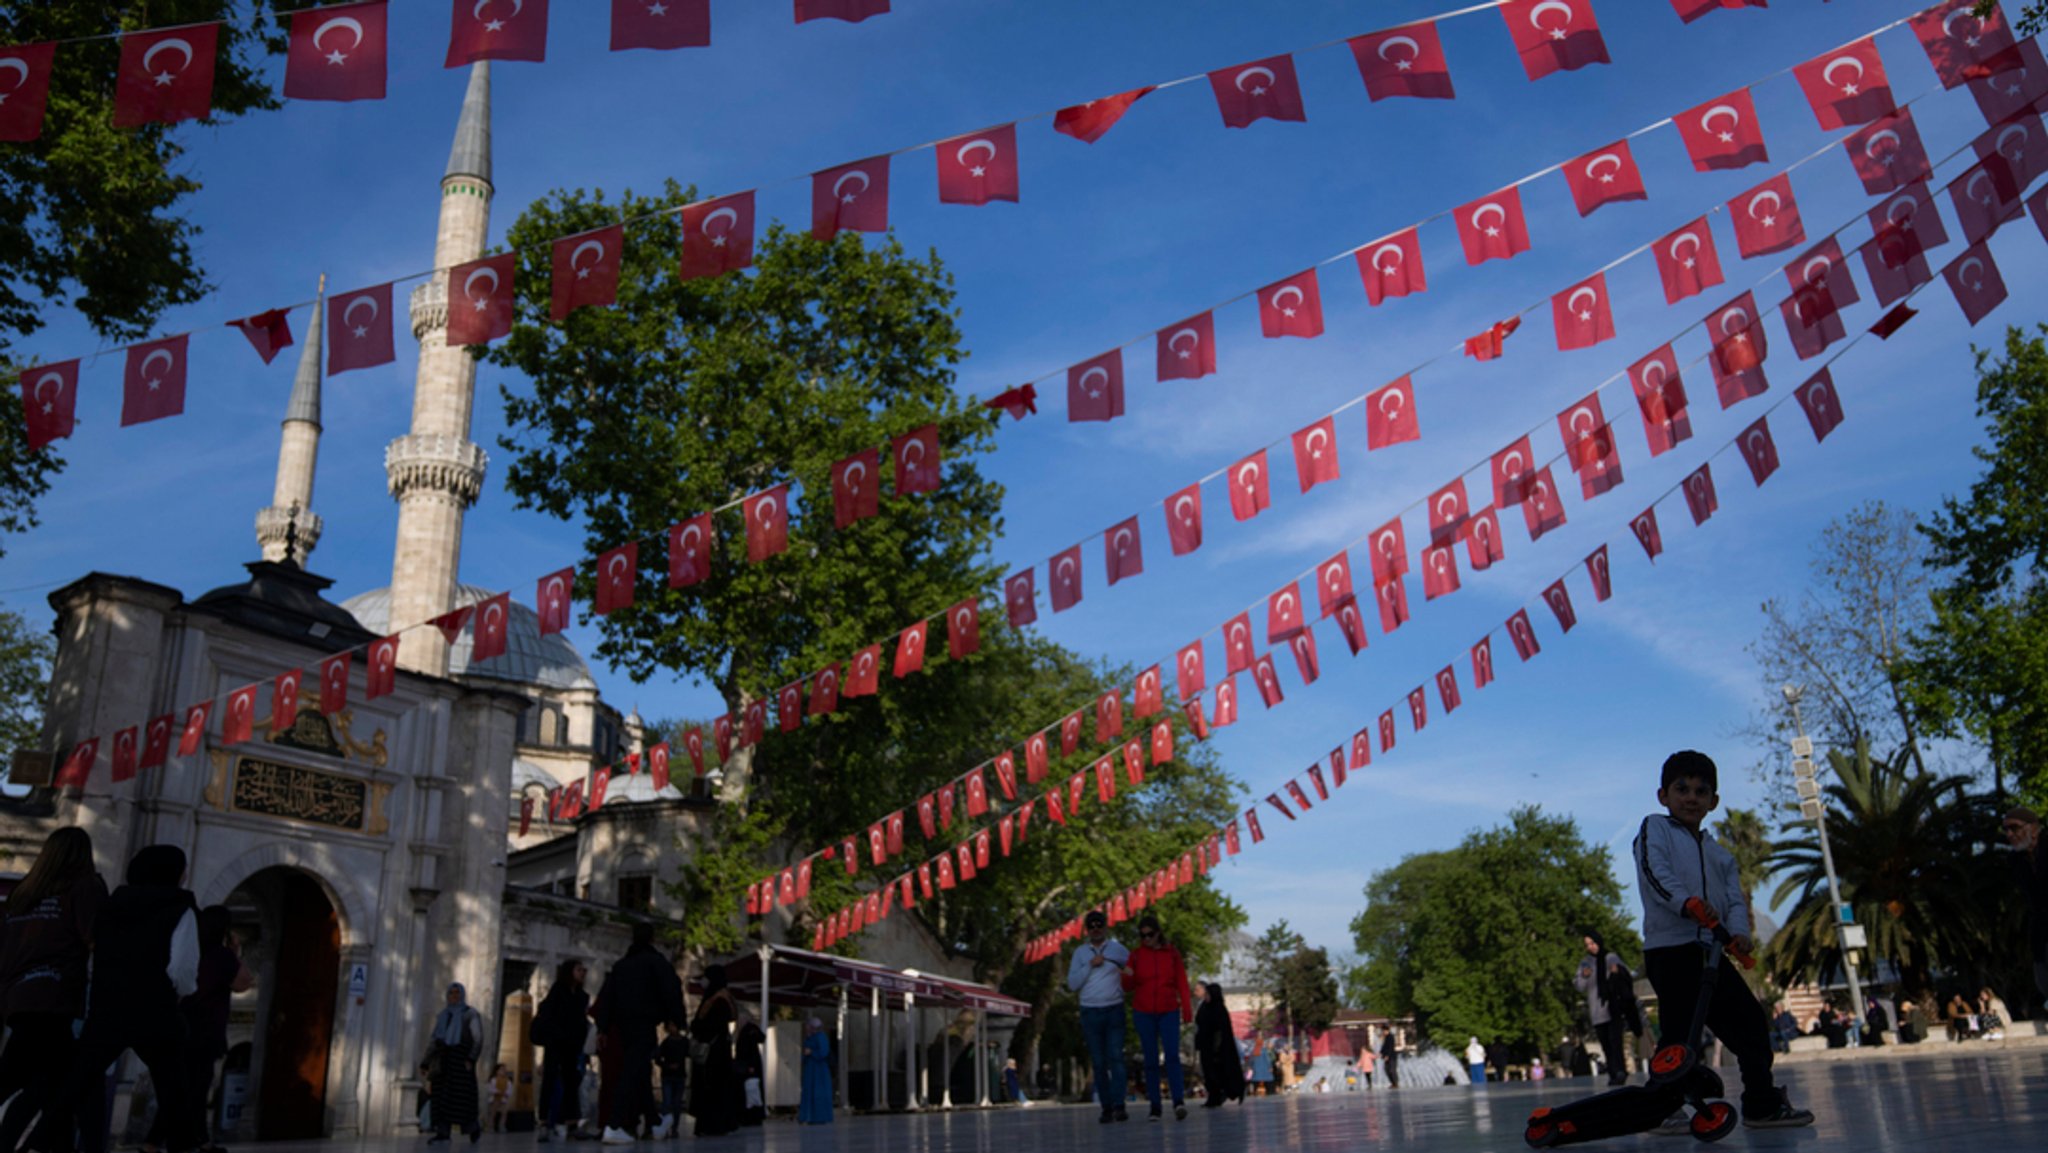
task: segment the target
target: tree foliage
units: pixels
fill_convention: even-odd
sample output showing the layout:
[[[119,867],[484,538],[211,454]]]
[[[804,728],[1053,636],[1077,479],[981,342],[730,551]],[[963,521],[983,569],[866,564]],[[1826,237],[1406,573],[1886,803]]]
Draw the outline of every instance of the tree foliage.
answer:
[[[1994,793],[2003,793],[2007,780],[2037,800],[2048,799],[2048,666],[2048,510],[2048,345],[2040,330],[2032,335],[2009,328],[2001,355],[1977,351],[1978,415],[1988,422],[1989,443],[1974,450],[1985,468],[1964,498],[1949,497],[1923,527],[1938,582],[1932,596],[1933,621],[1915,635],[1905,675],[1917,716],[1936,734],[1967,737],[1985,748],[1992,766]]]
[[[1342,1005],[1333,969],[1326,950],[1308,947],[1306,940],[1281,918],[1252,943],[1249,952],[1250,974],[1254,986],[1266,995],[1269,1008],[1255,1023],[1255,1028],[1316,1033],[1328,1028]]]
[[[72,304],[100,337],[113,342],[146,336],[167,308],[200,300],[211,288],[192,248],[199,229],[183,216],[183,205],[201,183],[177,164],[183,154],[174,125],[114,128],[111,108],[120,43],[107,32],[221,20],[211,125],[279,104],[262,73],[266,56],[282,51],[285,37],[270,13],[271,0],[121,0],[115,3],[56,0],[0,6],[0,45],[94,37],[65,44],[56,57],[41,138],[0,148],[0,368],[8,382],[27,363],[14,346],[46,325],[52,309]],[[27,451],[18,405],[0,404],[0,534],[24,531],[36,523],[35,505],[62,464],[54,445],[38,454]]]
[[[56,645],[47,631],[34,630],[21,615],[0,609],[0,758],[9,755],[13,750],[36,747],[40,739],[44,707],[48,696],[50,667]]]
[[[1526,1052],[1544,1051],[1571,1028],[1580,998],[1570,981],[1584,952],[1583,935],[1598,931],[1618,953],[1637,954],[1637,940],[1607,848],[1587,844],[1572,818],[1548,815],[1534,806],[1515,809],[1506,825],[1470,834],[1454,849],[1411,856],[1373,877],[1365,889],[1367,907],[1350,923],[1356,946],[1364,961],[1352,984],[1366,992],[1367,1007],[1393,1018],[1413,1014],[1421,1034],[1456,1046],[1472,1035]]]

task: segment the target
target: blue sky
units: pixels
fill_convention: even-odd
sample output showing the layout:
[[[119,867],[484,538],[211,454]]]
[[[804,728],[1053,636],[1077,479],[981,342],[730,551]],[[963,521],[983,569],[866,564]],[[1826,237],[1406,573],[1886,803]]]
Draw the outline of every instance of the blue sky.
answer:
[[[1973,335],[1939,283],[1918,298],[1924,314],[1888,345],[1866,340],[1834,367],[1848,421],[1820,447],[1793,406],[1771,419],[1785,467],[1758,492],[1732,453],[1715,458],[1722,513],[1697,531],[1677,503],[1661,506],[1667,553],[1652,567],[1626,535],[1626,520],[1805,377],[1775,326],[1769,398],[1719,413],[1703,365],[1690,374],[1696,439],[1651,462],[1632,413],[1609,391],[1628,481],[1589,505],[1567,496],[1568,525],[1532,546],[1510,512],[1506,561],[1434,604],[1411,577],[1412,622],[1353,659],[1323,630],[1321,681],[1303,688],[1279,653],[1287,704],[1269,714],[1247,690],[1242,723],[1215,738],[1229,768],[1262,796],[1455,659],[1466,703],[1399,747],[1334,800],[1220,872],[1258,930],[1279,917],[1340,952],[1369,874],[1536,803],[1575,815],[1589,839],[1624,850],[1668,751],[1694,745],[1718,756],[1728,804],[1756,800],[1736,730],[1763,694],[1746,653],[1764,597],[1797,595],[1814,535],[1830,518],[1871,497],[1922,510],[1975,475],[1971,340],[1988,341],[2047,288],[2033,226],[2022,222],[1993,240],[2013,300]],[[1920,6],[1909,0],[1729,11],[1683,26],[1662,0],[1600,0],[1613,65],[1527,81],[1496,13],[1468,15],[1442,25],[1459,100],[1370,102],[1342,45],[1297,56],[1309,121],[1226,130],[1202,82],[1149,96],[1095,146],[1023,124],[1021,204],[939,206],[929,151],[896,160],[890,218],[908,246],[937,249],[956,279],[969,359],[959,385],[981,396],[1079,361],[1861,35]],[[1446,10],[1450,0],[971,4],[908,0],[866,25],[791,24],[787,3],[715,1],[711,49],[609,54],[601,4],[556,3],[548,63],[496,67],[494,243],[525,203],[557,187],[651,190],[671,176],[713,194],[759,187],[762,216],[807,222],[809,171],[1134,87],[1314,45]],[[1773,162],[1732,173],[1695,174],[1670,128],[1635,142],[1651,198],[1578,218],[1561,176],[1525,188],[1533,250],[1511,262],[1465,268],[1447,220],[1423,230],[1430,292],[1369,309],[1348,261],[1323,270],[1327,332],[1316,340],[1263,340],[1249,300],[1217,313],[1221,373],[1197,382],[1153,383],[1149,343],[1129,353],[1128,417],[1111,425],[1064,423],[1058,409],[1004,429],[988,470],[1009,487],[999,560],[1033,564],[1332,409],[1726,200],[1826,142],[1788,74],[1755,91]],[[1415,378],[1423,439],[1367,455],[1360,411],[1338,417],[1344,479],[1299,496],[1280,448],[1273,509],[1238,525],[1212,483],[1204,548],[1173,559],[1157,511],[1145,512],[1148,572],[1108,590],[1091,540],[1087,600],[1038,626],[1076,650],[1146,665],[1171,654],[1531,428],[1555,452],[1554,414],[1757,279],[1778,300],[1782,257],[1740,261],[1724,215],[1714,223],[1729,284],[1669,308],[1643,259],[1610,273],[1619,338],[1588,351],[1557,353],[1544,309],[1491,365],[1448,359]],[[204,328],[310,294],[321,271],[343,290],[411,273],[430,263],[437,193],[465,74],[440,68],[449,10],[442,0],[396,2],[388,101],[288,107],[218,129],[182,128],[202,256],[220,291],[166,319],[165,330]],[[231,332],[198,339],[185,418],[117,429],[119,357],[88,364],[81,426],[36,532],[6,542],[0,601],[41,621],[49,589],[94,569],[136,575],[196,594],[238,578],[269,490],[295,349],[266,369]],[[387,584],[396,511],[383,486],[382,447],[407,429],[414,364],[402,333],[399,363],[329,381],[316,506],[328,524],[313,565],[344,595]],[[499,369],[484,370],[473,437],[495,457],[485,497],[469,516],[462,579],[527,596],[534,577],[579,557],[578,529],[513,507],[501,483]],[[1465,648],[1569,568],[1581,623],[1568,638],[1537,608],[1543,655],[1524,667],[1499,640],[1497,684],[1474,692]],[[609,700],[652,716],[717,712],[711,692],[690,677],[596,670]],[[1834,152],[1793,176],[1810,234],[1870,208],[1845,158]],[[1929,151],[1939,158],[1983,128],[1973,101],[1960,89],[1914,105]],[[1920,47],[1903,27],[1878,41],[1901,100],[1935,85]],[[21,351],[56,360],[97,346],[65,313]],[[1594,605],[1578,560],[1612,539],[1616,599]],[[1876,319],[1867,285],[1851,326]]]

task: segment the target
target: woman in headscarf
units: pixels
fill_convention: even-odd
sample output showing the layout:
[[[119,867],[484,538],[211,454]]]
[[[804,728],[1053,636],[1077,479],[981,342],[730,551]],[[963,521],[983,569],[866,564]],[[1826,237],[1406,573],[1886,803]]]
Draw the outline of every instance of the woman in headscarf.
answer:
[[[466,989],[461,983],[452,983],[447,989],[446,1004],[435,1021],[428,1057],[434,1068],[431,1113],[434,1134],[429,1144],[448,1143],[452,1129],[459,1128],[467,1132],[472,1143],[479,1141],[482,1134],[479,1112],[479,1086],[475,1067],[482,1050],[483,1026],[479,1012],[466,1004]]]
[[[1587,932],[1582,939],[1587,955],[1580,959],[1573,984],[1584,996],[1589,1019],[1601,1044],[1609,1085],[1621,1085],[1628,1081],[1625,1047],[1626,1007],[1622,1002],[1622,995],[1634,978],[1619,957],[1608,950],[1599,932]]]
[[[697,1137],[720,1136],[734,1132],[739,1127],[742,1088],[734,1066],[732,1029],[737,1016],[724,965],[707,965],[703,975],[704,994],[690,1025],[693,1067],[689,1079],[691,1111],[696,1120],[695,1133]]]
[[[4,908],[4,945],[0,945],[0,1011],[12,1036],[0,1056],[0,1100],[15,1099],[0,1122],[0,1149],[16,1150],[31,1121],[48,1106],[59,1105],[76,1046],[72,1023],[84,1014],[94,920],[109,891],[94,866],[91,839],[84,829],[69,825],[52,831],[28,872],[7,897]],[[69,1130],[69,1109],[62,1109],[64,1131]]]
[[[734,1053],[735,1073],[740,1086],[742,1110],[740,1116],[741,1124],[751,1126],[763,1124],[766,1114],[763,1092],[765,1035],[761,1027],[746,1010],[737,1010],[738,1026],[735,1036]]]
[[[530,1026],[530,1039],[543,1050],[541,1093],[537,1104],[539,1141],[562,1137],[580,1125],[583,1115],[581,1095],[583,1052],[589,1029],[590,996],[583,988],[588,969],[580,959],[570,958],[559,961],[553,981]]]
[[[801,1090],[798,1117],[799,1124],[829,1124],[833,1119],[833,1090],[831,1060],[831,1041],[820,1018],[810,1017],[806,1023],[802,1049],[803,1057]]]
[[[1245,1094],[1245,1077],[1238,1047],[1220,983],[1210,983],[1203,987],[1204,997],[1195,1014],[1195,1043],[1206,1091],[1205,1108],[1219,1108],[1229,1100],[1243,1101]]]

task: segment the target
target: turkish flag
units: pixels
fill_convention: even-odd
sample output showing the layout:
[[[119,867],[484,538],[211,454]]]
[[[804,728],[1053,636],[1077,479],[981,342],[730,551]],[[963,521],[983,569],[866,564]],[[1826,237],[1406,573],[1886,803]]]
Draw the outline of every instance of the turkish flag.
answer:
[[[450,42],[444,66],[452,68],[482,60],[541,62],[545,59],[548,12],[547,0],[453,0]]]
[[[1260,119],[1300,122],[1306,120],[1302,95],[1291,56],[1282,55],[1210,72],[1208,76],[1226,128],[1243,128]]]
[[[1237,520],[1242,521],[1250,519],[1271,506],[1266,450],[1262,449],[1231,466],[1227,474],[1232,511]]]
[[[1870,36],[1835,51],[1824,54],[1794,68],[1794,74],[1823,131],[1834,131],[1852,124],[1866,123],[1892,113],[1896,106],[1883,62]]]
[[[53,785],[59,789],[84,789],[98,757],[100,738],[94,737],[74,745],[61,763],[53,780]]]
[[[1963,252],[1958,258],[1943,270],[1944,277],[1969,323],[1973,327],[2007,298],[2007,289],[1991,253],[1984,243],[1979,242]]]
[[[2000,8],[1995,4],[1983,18],[1974,14],[1980,0],[1946,0],[1910,18],[1910,24],[1945,88],[1953,88],[1971,80],[1982,79],[2010,69],[2018,61],[2013,34]]]
[[[1249,669],[1256,654],[1253,648],[1253,635],[1248,611],[1231,618],[1223,627],[1222,633],[1225,644],[1226,672],[1232,674]]]
[[[1702,525],[1719,508],[1709,462],[1703,464],[1683,480],[1681,488],[1695,526]]]
[[[1198,740],[1207,740],[1210,735],[1210,728],[1200,697],[1194,697],[1182,702],[1182,710],[1191,731]]]
[[[278,352],[294,344],[288,320],[288,309],[272,309],[252,316],[228,322],[227,326],[234,328],[241,332],[265,364],[271,364]]]
[[[1252,675],[1265,708],[1270,709],[1285,701],[1277,677],[1277,673],[1270,654],[1259,654],[1253,662]]]
[[[1020,628],[1035,622],[1037,618],[1035,599],[1035,569],[1026,568],[1011,575],[1005,580],[1005,603],[1008,622],[1012,628]]]
[[[122,423],[123,427],[179,415],[183,413],[187,372],[187,335],[182,334],[157,341],[128,347],[124,373]]]
[[[1418,686],[1408,692],[1406,699],[1410,711],[1413,730],[1420,733],[1426,726],[1427,720],[1426,694],[1422,686]]]
[[[710,0],[612,0],[609,48],[613,51],[632,49],[670,50],[688,47],[705,47],[711,44]]]
[[[1585,563],[1597,602],[1604,602],[1610,599],[1612,595],[1611,576],[1607,543],[1602,543],[1596,550],[1585,558]]]
[[[1459,207],[1455,214],[1458,232],[1468,264],[1477,265],[1494,259],[1509,259],[1530,248],[1519,188],[1512,185],[1491,195]]]
[[[668,789],[670,785],[670,770],[671,748],[667,742],[661,742],[648,749],[648,758],[652,786],[657,793]]]
[[[1947,243],[1948,235],[1925,182],[1919,182],[1895,194],[1868,214],[1874,236],[1862,248],[1866,272],[1880,303],[1893,304],[1933,278],[1924,253]]]
[[[1986,240],[2006,221],[2018,218],[2023,210],[2020,189],[2011,166],[2002,155],[1993,155],[1981,161],[1952,182],[1949,187],[1952,203],[1966,243],[1976,245]]]
[[[1005,749],[996,756],[993,762],[998,786],[1001,790],[1005,799],[1013,801],[1017,799],[1017,786],[1015,756],[1013,750]]]
[[[1379,584],[1376,589],[1377,599],[1383,632],[1391,634],[1410,618],[1404,580],[1396,577]]]
[[[1504,559],[1504,543],[1500,530],[1497,507],[1488,505],[1470,517],[1462,534],[1467,544],[1468,561],[1474,571],[1483,571]]]
[[[1142,548],[1137,517],[1132,516],[1104,533],[1105,566],[1108,584],[1112,586],[1123,579],[1141,574],[1143,570]]]
[[[2029,113],[1988,130],[1973,141],[1973,147],[1981,161],[2002,156],[2013,175],[2014,183],[2020,188],[2028,187],[2048,169],[2048,135],[2039,116]]]
[[[110,756],[112,781],[118,783],[132,779],[137,772],[138,730],[132,726],[116,732]]]
[[[430,623],[434,625],[444,638],[444,643],[451,646],[458,640],[474,611],[474,606],[462,606],[432,619]]]
[[[751,747],[758,744],[764,739],[766,723],[766,700],[756,700],[746,704],[743,710],[739,736],[739,743],[742,748]]]
[[[746,541],[749,560],[756,563],[786,551],[788,534],[787,483],[748,497],[742,505],[746,522]]]
[[[935,798],[934,794],[927,794],[919,798],[916,805],[921,832],[927,840],[935,839],[938,833],[936,821]]]
[[[1205,657],[1202,641],[1198,638],[1179,650],[1176,657],[1177,680],[1176,685],[1179,695],[1184,699],[1194,699],[1206,688]]]
[[[1154,90],[1152,85],[1061,109],[1055,114],[1054,125],[1055,130],[1087,143],[1094,143],[1109,131],[1137,100]]]
[[[1866,192],[1871,195],[1885,195],[1932,176],[1932,165],[1910,108],[1901,108],[1894,113],[1865,126],[1844,139],[1843,146]]]
[[[1371,102],[1396,97],[1452,99],[1455,95],[1439,33],[1432,20],[1357,36],[1348,41]]]
[[[1835,237],[1830,236],[1784,269],[1794,299],[1798,299],[1802,291],[1812,293],[1811,306],[1816,312],[1802,311],[1802,318],[1811,324],[1812,318],[1830,316],[1842,309],[1860,302],[1860,295]]]
[[[1003,391],[992,398],[982,402],[982,407],[1005,412],[1014,420],[1021,420],[1027,415],[1036,413],[1036,385],[1027,383]]]
[[[1630,367],[1629,374],[1642,417],[1651,457],[1663,454],[1692,436],[1686,397],[1673,349],[1667,344]]]
[[[734,750],[734,730],[729,713],[714,718],[712,725],[714,748],[718,761],[721,764],[730,758]]]
[[[151,123],[171,123],[205,118],[211,115],[219,23],[207,23],[120,35],[120,54],[113,99],[113,125],[118,128],[130,128]]]
[[[1236,687],[1233,673],[1217,686],[1215,694],[1215,705],[1212,726],[1218,728],[1234,725],[1238,718]]]
[[[681,211],[682,242],[679,269],[680,280],[716,276],[752,266],[755,231],[755,193],[749,191],[687,205]]]
[[[286,97],[299,100],[332,101],[378,100],[386,96],[387,50],[387,4],[382,0],[302,9],[292,14],[283,91]]]
[[[1027,738],[1025,747],[1027,783],[1035,785],[1042,782],[1047,772],[1049,757],[1048,742],[1044,731],[1040,731]]]
[[[799,24],[813,20],[830,18],[852,23],[858,23],[870,17],[890,13],[890,0],[794,0],[795,22]]]
[[[1371,535],[1369,552],[1373,582],[1376,586],[1385,584],[1407,572],[1409,567],[1405,542],[1405,532],[1401,519],[1397,516],[1384,524]]]
[[[1216,372],[1213,313],[1206,312],[1157,332],[1157,379],[1162,381],[1176,379],[1198,379]]]
[[[1082,574],[1079,545],[1075,545],[1055,555],[1049,562],[1048,569],[1050,577],[1050,599],[1054,612],[1064,612],[1079,602],[1083,596]]]
[[[1582,488],[1582,499],[1589,500],[1608,491],[1622,483],[1624,478],[1611,424],[1603,423],[1596,428],[1574,448],[1575,470],[1580,479]]]
[[[320,712],[324,715],[331,715],[346,707],[350,672],[353,654],[351,650],[325,658],[319,662],[320,694]]]
[[[1805,234],[1799,210],[1790,184],[1789,173],[1781,173],[1729,201],[1727,207],[1734,224],[1741,256],[1747,259],[1788,249],[1804,242]]]
[[[273,683],[273,695],[269,724],[273,734],[285,730],[294,724],[297,716],[301,683],[303,678],[303,669],[292,669],[275,676]]]
[[[703,513],[671,526],[668,533],[669,583],[671,588],[689,587],[704,581],[710,574],[712,531],[711,513]]]
[[[952,660],[962,660],[978,651],[980,641],[979,632],[979,607],[977,598],[970,597],[956,603],[947,610],[948,654]]]
[[[1284,786],[1289,795],[1302,812],[1310,811],[1312,807],[1304,791],[1296,780],[1292,779],[1286,781]],[[1295,819],[1294,814],[1287,811],[1285,806],[1281,804],[1280,809],[1292,819]]]
[[[837,711],[841,684],[841,664],[835,661],[830,663],[818,672],[813,680],[811,692],[806,714],[813,716],[824,715]]]
[[[1606,277],[1602,272],[1554,295],[1551,302],[1558,347],[1562,351],[1586,349],[1616,336],[1607,291]]]
[[[1569,462],[1574,471],[1583,471],[1595,465],[1598,451],[1592,439],[1607,423],[1597,390],[1557,414],[1557,423]]]
[[[396,635],[381,638],[371,643],[366,654],[366,679],[365,696],[367,700],[376,700],[395,691],[396,663],[399,641]]]
[[[1709,360],[1716,378],[1717,392],[1723,409],[1763,392],[1768,386],[1761,367],[1767,355],[1766,331],[1761,325],[1752,292],[1746,292],[1707,318],[1706,329],[1714,348]]]
[[[554,240],[551,246],[551,318],[559,323],[580,307],[609,306],[616,302],[623,244],[623,225],[614,225]]]
[[[893,675],[900,679],[923,669],[928,627],[928,621],[919,621],[901,631],[893,665]]]
[[[1839,309],[1828,289],[1824,272],[1816,281],[1797,284],[1780,304],[1781,319],[1786,328],[1796,355],[1802,360],[1823,354],[1831,344],[1844,338],[1847,333]],[[1788,276],[1798,276],[1797,268],[1787,267]]]
[[[1506,628],[1520,660],[1526,662],[1541,652],[1540,644],[1535,636],[1526,609],[1519,609],[1506,620]]]
[[[507,650],[508,630],[510,611],[510,592],[501,592],[478,605],[472,636],[474,660],[481,661],[494,659],[504,655]]]
[[[1633,156],[1629,141],[1625,138],[1570,161],[1563,168],[1578,212],[1583,217],[1606,205],[1619,202],[1647,200],[1647,194],[1642,175]]]
[[[1068,369],[1068,410],[1070,422],[1095,421],[1109,421],[1122,416],[1124,412],[1123,368],[1121,350],[1114,350]]]
[[[394,362],[392,284],[386,283],[349,293],[330,296],[327,301],[328,375]]]
[[[1389,297],[1403,297],[1424,292],[1427,287],[1426,272],[1419,244],[1419,230],[1412,228],[1361,247],[1354,253],[1369,303],[1376,307]]]
[[[1775,472],[1779,463],[1776,447],[1767,424],[1767,417],[1760,418],[1743,431],[1738,438],[1738,446],[1752,476],[1754,484],[1760,487],[1768,476]]]
[[[1310,269],[1260,289],[1257,296],[1263,335],[1269,338],[1289,336],[1312,338],[1324,332],[1318,281],[1315,269]]]
[[[879,515],[879,451],[870,447],[833,464],[831,478],[835,528],[844,529],[859,520]]]
[[[456,266],[448,274],[448,319],[445,342],[450,346],[481,345],[509,335],[512,329],[515,311],[514,284],[516,253],[509,252]]]
[[[812,235],[818,239],[830,240],[841,231],[883,232],[888,229],[889,156],[883,155],[818,172],[813,177],[812,214]]]
[[[692,772],[694,777],[703,777],[705,770],[702,729],[693,727],[686,730],[683,737],[684,748],[692,763]]]
[[[1434,676],[1441,704],[1446,715],[1452,713],[1462,702],[1453,667],[1447,665]]]
[[[1366,399],[1368,442],[1368,450],[1377,450],[1391,445],[1419,439],[1419,421],[1415,410],[1412,380],[1408,375],[1368,395]]]
[[[1705,102],[1673,117],[1674,121],[1696,170],[1701,172],[1736,169],[1769,160],[1761,128],[1749,90],[1742,88]]]
[[[1278,643],[1301,631],[1305,627],[1302,601],[1297,582],[1290,582],[1268,596],[1267,643],[1272,644]]]
[[[599,558],[594,591],[594,609],[602,615],[630,607],[634,603],[636,578],[638,569],[637,542],[630,542],[602,553]]]
[[[1174,555],[1181,556],[1195,551],[1202,544],[1202,500],[1199,482],[1190,485],[1168,499],[1165,506],[1170,545]]]
[[[1122,754],[1127,782],[1133,786],[1141,786],[1145,780],[1144,747],[1138,740],[1131,740],[1122,745]]]
[[[979,766],[968,773],[965,779],[966,813],[971,817],[978,817],[986,815],[988,808],[987,788],[984,773]]]
[[[1339,479],[1339,464],[1335,440],[1334,417],[1327,416],[1313,424],[1294,433],[1292,443],[1300,490],[1305,493],[1317,485]]]
[[[1072,755],[1078,748],[1082,731],[1082,713],[1076,710],[1061,721],[1061,752],[1063,756]]]
[[[1525,435],[1497,452],[1491,457],[1491,468],[1495,506],[1509,507],[1522,503],[1527,495],[1529,483],[1534,479],[1536,462],[1529,438]]]
[[[936,491],[940,485],[941,450],[937,424],[930,424],[899,437],[892,438],[892,453],[895,477],[895,494],[900,497]]]
[[[1469,499],[1463,478],[1459,477],[1440,488],[1428,498],[1427,507],[1431,540],[1439,544],[1456,540],[1470,512]]]
[[[1470,652],[1475,688],[1485,688],[1495,679],[1490,634],[1481,639],[1471,647]]]
[[[1723,283],[1724,279],[1708,218],[1704,216],[1659,239],[1652,248],[1667,303],[1674,304]]]
[[[1987,125],[1996,126],[2016,115],[2038,109],[2040,100],[2048,94],[2048,65],[2037,40],[2030,38],[2019,42],[2016,57],[2010,61],[2000,58],[2000,63],[2010,65],[1993,74],[1969,81],[1969,88]]]
[[[1690,23],[1715,10],[1729,10],[1747,7],[1752,8],[1768,8],[1768,0],[1672,0],[1673,6],[1684,23]]]
[[[1098,743],[1104,743],[1122,735],[1122,705],[1120,692],[1112,690],[1099,695],[1095,705],[1096,726],[1094,740]]]
[[[1660,528],[1654,506],[1646,509],[1631,521],[1630,529],[1645,551],[1647,558],[1653,561],[1663,550]]]
[[[983,205],[993,200],[1019,201],[1019,167],[1014,123],[942,141],[936,147],[939,199],[941,203]]]
[[[1335,616],[1340,632],[1351,655],[1355,655],[1367,647],[1368,641],[1363,619],[1354,596],[1336,607]]]
[[[607,798],[611,772],[610,767],[599,767],[594,770],[591,777],[590,802],[590,810],[595,811],[601,809]],[[764,886],[764,892],[773,891]],[[768,910],[764,908],[764,913]]]
[[[1067,792],[1068,804],[1067,808],[1070,815],[1079,816],[1085,789],[1085,779],[1083,774],[1078,772],[1069,777]]]
[[[28,142],[40,138],[45,115],[47,94],[56,46],[53,42],[0,47],[0,83],[8,86],[0,89],[0,142]]]
[[[1319,617],[1327,617],[1353,598],[1354,592],[1348,553],[1341,551],[1318,566],[1315,572],[1315,583],[1318,593]]]
[[[1564,524],[1566,519],[1563,507],[1549,468],[1545,466],[1529,482],[1526,500],[1522,502],[1525,524],[1532,541],[1538,540],[1542,535]]]
[[[1461,585],[1452,543],[1448,541],[1430,546],[1424,550],[1421,558],[1423,571],[1425,600],[1431,600],[1458,591]]]
[[[1506,0],[1500,10],[1531,82],[1560,71],[1572,71],[1596,63],[1604,64],[1611,62],[1590,0]]]
[[[1258,844],[1265,838],[1255,810],[1249,809],[1244,813],[1244,818],[1249,830],[1253,844]]]
[[[1544,600],[1554,613],[1563,632],[1568,633],[1577,624],[1576,615],[1563,579],[1561,578],[1546,587],[1543,593]]]
[[[186,707],[177,750],[180,757],[191,756],[198,751],[203,741],[208,718],[213,702],[210,700]]]
[[[18,378],[22,399],[26,435],[31,450],[39,451],[53,440],[69,437],[75,429],[75,411],[80,360],[73,360],[43,365],[22,371]]]
[[[1824,365],[1816,375],[1795,389],[1795,397],[1808,419],[1817,443],[1824,441],[1829,433],[1842,422],[1843,416],[1838,393],[1828,369]]]
[[[1156,723],[1151,729],[1149,741],[1149,751],[1152,765],[1156,767],[1171,762],[1174,756],[1173,730],[1170,721],[1163,720]]]

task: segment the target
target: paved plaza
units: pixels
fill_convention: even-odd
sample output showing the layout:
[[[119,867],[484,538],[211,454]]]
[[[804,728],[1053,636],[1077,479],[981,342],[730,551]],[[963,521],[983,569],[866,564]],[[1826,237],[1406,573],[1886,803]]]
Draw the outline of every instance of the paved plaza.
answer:
[[[1537,1104],[1566,1102],[1596,1087],[1590,1078],[1536,1085],[1525,1084],[1302,1095],[1253,1101],[1214,1112],[1194,1108],[1185,1122],[1147,1123],[1139,1109],[1128,1124],[1101,1126],[1092,1107],[1046,1106],[869,1117],[843,1114],[830,1127],[800,1127],[784,1119],[726,1138],[638,1144],[642,1153],[686,1147],[863,1153],[1022,1153],[1026,1151],[1107,1148],[1122,1153],[1155,1149],[1231,1153],[1320,1153],[1382,1147],[1429,1153],[1523,1150],[1523,1121]],[[2010,1153],[2040,1148],[2048,1110],[2048,1047],[1802,1063],[1781,1070],[1794,1099],[1818,1115],[1812,1130],[1737,1131],[1719,1144],[1724,1148],[1796,1149],[1803,1153],[1947,1150]],[[1680,1151],[1696,1146],[1690,1138],[1640,1136],[1589,1145],[1598,1148]],[[528,1153],[536,1148],[530,1135],[484,1137],[481,1153]],[[342,1141],[263,1145],[262,1153],[331,1152]],[[425,1152],[423,1143],[414,1137],[363,1141],[365,1148]],[[602,1146],[581,1141],[568,1147],[595,1152]]]

